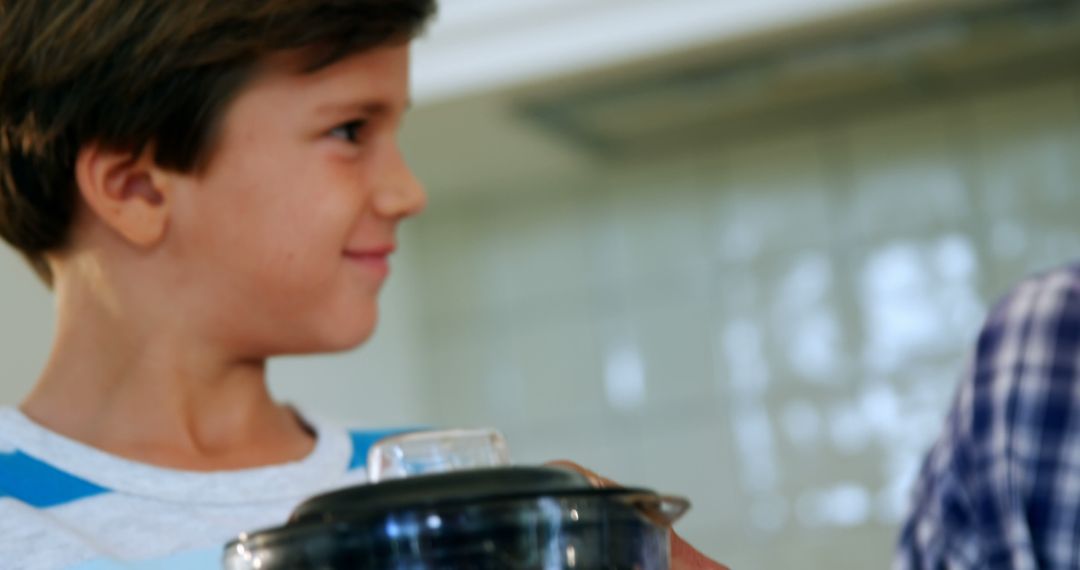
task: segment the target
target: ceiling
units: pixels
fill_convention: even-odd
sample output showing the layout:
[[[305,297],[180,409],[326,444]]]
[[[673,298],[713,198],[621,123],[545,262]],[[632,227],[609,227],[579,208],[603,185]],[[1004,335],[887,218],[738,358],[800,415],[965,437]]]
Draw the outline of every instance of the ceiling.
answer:
[[[710,34],[687,34],[681,41],[599,57],[561,55],[559,66],[531,64],[526,60],[549,48],[533,42],[531,56],[520,55],[520,73],[498,75],[491,66],[486,81],[442,83],[424,76],[436,62],[418,47],[415,83],[419,104],[410,117],[403,143],[416,171],[426,181],[434,202],[482,194],[516,192],[536,188],[535,180],[550,180],[605,167],[611,160],[632,159],[688,144],[721,131],[732,133],[795,120],[844,106],[844,98],[879,99],[925,96],[929,89],[953,88],[946,79],[964,72],[990,74],[1009,57],[1042,57],[1046,54],[1076,53],[1080,28],[1057,27],[1051,35],[1036,11],[1076,9],[1072,1],[910,0],[867,1],[841,0],[819,3],[834,8],[785,19],[778,14],[783,6],[814,4],[793,0],[759,1],[759,12],[747,9],[753,3],[674,0],[662,4],[681,9],[739,5],[753,14],[743,14],[742,27],[719,23],[724,9],[699,11],[714,18]],[[440,57],[446,67],[470,45],[484,52],[484,29],[523,25],[517,18],[558,28],[567,17],[569,0],[520,0],[523,12],[498,11],[491,0],[462,0],[477,10],[472,17],[448,15],[450,22],[440,36],[435,28],[429,48],[437,41],[461,42]],[[656,2],[641,0],[574,0],[598,22],[618,4],[642,17]],[[482,68],[484,64],[464,59],[463,67]],[[606,34],[592,41],[603,45],[611,34]],[[1070,65],[1058,57],[1053,65]],[[548,43],[570,42],[548,37]],[[1052,13],[1044,19],[1063,20]]]

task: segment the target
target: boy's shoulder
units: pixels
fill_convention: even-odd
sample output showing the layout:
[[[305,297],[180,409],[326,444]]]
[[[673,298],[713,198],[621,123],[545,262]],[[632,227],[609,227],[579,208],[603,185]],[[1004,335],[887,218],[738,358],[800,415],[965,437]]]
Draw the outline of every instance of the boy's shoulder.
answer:
[[[22,449],[21,432],[13,423],[14,409],[0,406],[0,557],[5,568],[56,568],[65,567],[96,557],[96,550],[82,540],[77,533],[52,516],[44,507],[55,503],[60,495],[69,495],[73,491],[79,491],[70,483],[78,483],[69,476],[27,455]]]
[[[81,539],[76,532],[49,516],[47,512],[36,509],[11,497],[6,497],[0,488],[0,557],[4,562],[4,568],[58,568],[67,567],[97,557],[99,553]]]

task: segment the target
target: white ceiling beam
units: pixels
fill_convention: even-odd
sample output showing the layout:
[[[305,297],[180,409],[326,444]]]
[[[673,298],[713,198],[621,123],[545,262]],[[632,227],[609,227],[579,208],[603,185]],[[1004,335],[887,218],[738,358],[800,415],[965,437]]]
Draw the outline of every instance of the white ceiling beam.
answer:
[[[940,7],[957,1],[935,0],[444,0],[440,7],[442,13],[429,32],[415,47],[414,84],[415,97],[421,104],[483,92],[550,77],[608,67],[641,58],[751,37],[758,34],[812,24],[887,8],[932,4]]]

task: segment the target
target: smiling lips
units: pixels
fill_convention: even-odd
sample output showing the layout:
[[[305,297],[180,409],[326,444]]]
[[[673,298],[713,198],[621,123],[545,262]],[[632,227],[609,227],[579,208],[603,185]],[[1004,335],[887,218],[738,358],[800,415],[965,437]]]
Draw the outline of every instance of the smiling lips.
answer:
[[[364,249],[348,249],[344,251],[344,257],[353,263],[368,271],[375,273],[378,277],[383,278],[389,274],[389,263],[388,259],[395,249],[394,245],[387,245]]]

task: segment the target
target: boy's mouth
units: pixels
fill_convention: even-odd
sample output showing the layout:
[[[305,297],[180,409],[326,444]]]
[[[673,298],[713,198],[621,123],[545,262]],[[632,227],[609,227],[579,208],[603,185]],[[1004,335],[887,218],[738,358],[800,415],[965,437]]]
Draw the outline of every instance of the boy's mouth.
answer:
[[[389,273],[389,257],[394,251],[396,247],[392,244],[365,249],[348,249],[344,251],[344,257],[353,263],[368,271],[372,272],[380,278],[385,278]]]

